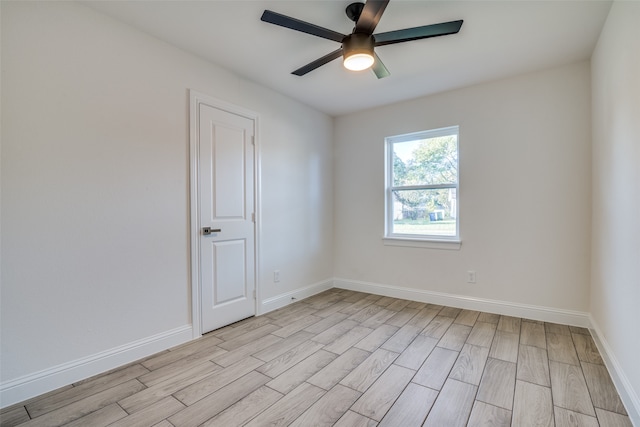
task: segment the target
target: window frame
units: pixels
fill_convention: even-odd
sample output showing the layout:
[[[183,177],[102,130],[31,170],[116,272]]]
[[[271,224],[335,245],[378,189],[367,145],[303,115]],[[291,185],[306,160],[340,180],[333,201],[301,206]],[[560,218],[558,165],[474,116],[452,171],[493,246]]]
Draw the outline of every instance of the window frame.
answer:
[[[419,247],[446,249],[459,249],[461,244],[460,233],[460,193],[459,189],[460,177],[459,171],[460,160],[459,125],[385,137],[385,226],[383,240],[385,245]],[[393,146],[397,143],[434,138],[448,135],[456,135],[457,173],[455,185],[451,184],[434,184],[393,186]],[[452,236],[445,236],[430,234],[409,234],[393,232],[393,217],[394,213],[393,192],[397,190],[420,190],[439,189],[454,188],[456,192],[456,234]]]

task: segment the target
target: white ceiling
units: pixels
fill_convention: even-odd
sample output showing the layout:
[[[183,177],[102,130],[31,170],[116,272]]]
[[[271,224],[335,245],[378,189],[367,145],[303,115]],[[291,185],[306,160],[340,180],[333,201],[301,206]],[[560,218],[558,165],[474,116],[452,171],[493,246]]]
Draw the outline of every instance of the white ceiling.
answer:
[[[487,81],[587,59],[591,56],[610,7],[610,1],[586,0],[547,0],[541,1],[507,0],[496,1],[474,0],[470,1],[390,0],[375,33],[460,19],[465,21],[459,34],[380,47],[376,51],[390,71],[392,76],[378,80],[371,71],[351,72],[343,68],[340,58],[302,77],[293,76],[290,72],[338,48],[338,43],[262,22],[259,16],[267,9],[346,34],[351,32],[353,24],[343,11],[351,0],[187,1],[87,1],[86,5],[254,81],[334,116]]]

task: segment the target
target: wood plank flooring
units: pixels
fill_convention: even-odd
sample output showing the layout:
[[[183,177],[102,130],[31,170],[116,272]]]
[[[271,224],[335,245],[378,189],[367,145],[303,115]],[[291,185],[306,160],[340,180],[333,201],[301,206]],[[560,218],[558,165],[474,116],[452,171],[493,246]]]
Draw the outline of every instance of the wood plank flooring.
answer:
[[[333,289],[259,317],[250,318],[207,334],[199,339],[120,368],[3,409],[0,413],[1,426],[155,426],[159,427],[218,426],[337,426],[341,427],[484,426],[632,426],[593,340],[586,329],[440,306],[337,289]]]

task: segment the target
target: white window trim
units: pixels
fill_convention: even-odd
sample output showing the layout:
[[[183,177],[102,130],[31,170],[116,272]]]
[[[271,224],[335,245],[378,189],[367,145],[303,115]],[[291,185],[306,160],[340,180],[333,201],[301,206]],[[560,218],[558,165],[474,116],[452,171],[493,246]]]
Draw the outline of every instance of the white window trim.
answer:
[[[431,238],[425,239],[422,235],[418,238],[412,238],[407,235],[402,235],[402,237],[383,237],[383,244],[386,246],[411,247],[451,250],[459,250],[462,244],[461,240],[455,240],[451,239],[443,240],[439,240]]]
[[[448,184],[402,186],[401,189],[423,189],[456,188],[456,236],[418,235],[392,233],[393,213],[392,190],[400,188],[392,186],[393,156],[392,148],[394,143],[405,142],[419,139],[432,138],[450,135],[455,132],[458,136],[456,143],[458,154],[458,174],[459,172],[459,126],[448,127],[394,136],[385,138],[385,233],[383,237],[383,244],[390,246],[417,247],[439,249],[459,250],[461,246],[459,214],[460,208],[459,175],[455,185]]]

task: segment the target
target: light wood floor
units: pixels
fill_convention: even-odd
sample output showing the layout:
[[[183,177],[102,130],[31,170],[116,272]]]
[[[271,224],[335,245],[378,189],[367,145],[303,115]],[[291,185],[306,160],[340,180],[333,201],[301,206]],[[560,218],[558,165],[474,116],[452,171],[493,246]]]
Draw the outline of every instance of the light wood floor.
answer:
[[[333,289],[263,316],[251,318],[210,333],[200,339],[99,376],[69,386],[2,411],[2,426],[208,426],[389,426],[400,427],[423,426],[451,427],[460,426],[632,426],[591,337],[585,329]]]

